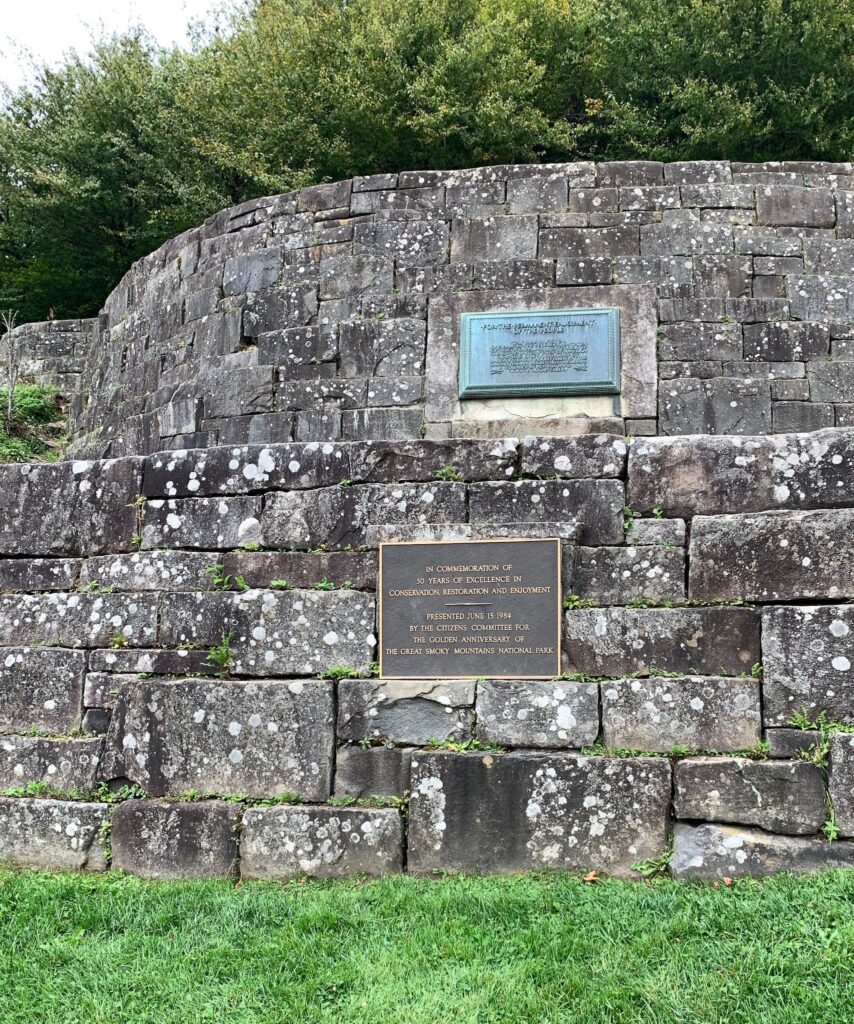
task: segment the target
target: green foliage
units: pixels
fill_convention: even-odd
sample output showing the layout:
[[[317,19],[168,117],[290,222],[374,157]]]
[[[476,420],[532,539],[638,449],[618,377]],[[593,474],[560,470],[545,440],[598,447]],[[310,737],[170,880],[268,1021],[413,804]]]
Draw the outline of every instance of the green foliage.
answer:
[[[314,589],[321,591],[331,591],[335,589],[335,584],[329,580],[325,575],[322,579],[314,584]]]
[[[4,418],[0,418],[0,462],[54,462],[60,457],[67,441],[65,412],[59,392],[54,388],[42,385],[20,384],[13,389],[12,418],[7,431]],[[0,389],[0,409],[7,410],[8,389]],[[0,238],[2,235],[2,217],[0,217]]]
[[[114,804],[133,799],[144,799],[147,795],[144,789],[133,783],[123,785],[116,789],[111,789],[106,783],[102,782],[90,788],[65,790],[54,787],[47,783],[36,781],[31,781],[23,786],[6,789],[1,795],[8,797],[49,799],[80,802],[97,802]]]
[[[452,465],[445,465],[435,472],[438,480],[450,482],[460,482],[464,481],[464,476],[456,466]]]
[[[450,751],[459,753],[471,751],[503,752],[504,748],[497,744],[482,741],[475,736],[470,739],[458,741],[449,739],[441,740],[433,739],[424,746],[426,750],[437,750]]]
[[[113,649],[123,649],[129,647],[129,639],[123,631],[119,630],[113,637],[110,646]]]
[[[232,0],[220,33],[200,34],[193,52],[162,51],[140,33],[99,41],[87,57],[71,56],[59,69],[39,69],[35,84],[10,94],[0,118],[0,302],[17,306],[23,320],[44,319],[52,306],[60,317],[92,315],[133,261],[225,205],[326,180],[401,169],[585,159],[848,159],[854,147],[853,0],[444,0]]]
[[[261,882],[214,880],[152,882],[115,873],[87,874],[0,872],[0,989],[5,1024],[98,1024],[109,1021],[143,1024],[207,1024],[227,1020],[242,1024],[485,1024],[798,1024],[844,1021],[851,998],[851,944],[854,939],[854,872],[833,872],[712,886],[655,879],[642,883],[603,879],[591,885],[566,874],[428,878],[394,876],[373,880]]]
[[[289,581],[282,579],[275,579],[270,581],[269,588],[276,590],[288,590],[293,589],[293,585]]]
[[[666,875],[669,864],[673,854],[672,840],[663,854],[656,858],[648,858],[631,865],[632,870],[636,871],[644,877],[649,879],[654,877]]]
[[[577,595],[569,595],[564,599],[563,604],[564,610],[573,610],[593,607],[597,604],[595,600],[587,598],[582,598]]]
[[[208,653],[207,662],[218,669],[218,674],[221,679],[227,676],[232,665],[233,657],[231,646],[232,634],[223,634],[219,644],[210,648]]]
[[[336,665],[320,673],[319,678],[330,680],[353,679],[363,678],[363,673],[353,667],[345,665]]]

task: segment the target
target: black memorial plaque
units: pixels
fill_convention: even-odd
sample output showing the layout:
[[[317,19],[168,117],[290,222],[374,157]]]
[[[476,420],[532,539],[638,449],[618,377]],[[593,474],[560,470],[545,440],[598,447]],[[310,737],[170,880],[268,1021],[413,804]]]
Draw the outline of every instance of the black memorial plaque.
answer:
[[[558,539],[533,539],[381,544],[380,549],[379,615],[380,675],[387,678],[478,678],[549,679],[560,673],[561,600],[560,575],[561,544]]]

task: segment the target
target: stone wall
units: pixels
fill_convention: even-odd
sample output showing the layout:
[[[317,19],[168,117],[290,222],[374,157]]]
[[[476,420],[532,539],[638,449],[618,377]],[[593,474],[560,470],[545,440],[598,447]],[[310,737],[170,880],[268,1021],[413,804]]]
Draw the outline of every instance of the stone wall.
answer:
[[[94,333],[87,364],[88,406],[77,405],[74,432],[77,454],[120,456],[168,449],[233,444],[461,436],[488,437],[609,432],[639,435],[702,433],[752,435],[854,424],[854,175],[850,164],[739,164],[722,161],[669,164],[642,162],[501,167],[378,175],[312,187],[293,194],[262,198],[222,211],[137,263],[109,297]],[[462,311],[614,304],[621,309],[623,368],[621,395],[562,399],[457,401],[458,319]]]
[[[89,356],[93,332],[96,321],[91,319],[73,319],[24,324],[13,330],[14,344],[22,376],[27,380],[54,387],[74,400],[73,416],[79,414],[81,407],[76,397],[82,389],[82,378],[84,367]],[[0,367],[5,365],[9,357],[9,341],[5,337],[0,340]]]
[[[636,877],[641,862],[660,861],[676,876],[719,877],[854,864],[854,730],[835,732],[829,775],[796,753],[813,747],[819,736],[791,725],[796,714],[854,724],[854,575],[849,567],[854,508],[854,428],[771,436],[622,438],[616,435],[228,446],[108,460],[0,468],[0,678],[6,696],[0,721],[0,860],[31,867],[123,870],[151,877],[193,875],[258,877],[561,868]],[[564,537],[564,675],[551,681],[385,680],[374,678],[376,548],[385,539],[486,537],[507,535]],[[839,833],[832,844],[821,833],[829,819]],[[109,789],[140,797],[111,803]]]

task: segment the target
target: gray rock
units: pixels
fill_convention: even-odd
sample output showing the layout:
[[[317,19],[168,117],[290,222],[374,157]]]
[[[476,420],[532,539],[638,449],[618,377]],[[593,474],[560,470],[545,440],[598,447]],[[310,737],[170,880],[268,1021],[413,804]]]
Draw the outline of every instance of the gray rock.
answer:
[[[108,865],[99,838],[102,828],[109,822],[109,808],[106,804],[10,798],[0,798],[0,862],[21,868],[57,871],[105,871]]]
[[[452,262],[477,262],[495,260],[508,260],[531,259],[537,257],[538,216],[534,215],[503,216],[454,220],[452,227],[450,257]]]
[[[778,433],[798,431],[803,432],[809,432],[834,426],[835,421],[834,408],[831,404],[814,404],[802,401],[784,402],[775,402],[772,408],[774,431]]]
[[[618,478],[623,475],[628,447],[624,439],[607,435],[582,435],[577,437],[557,438],[526,437],[522,442],[521,453],[521,472],[527,476],[558,477],[562,479],[597,478]]]
[[[83,698],[84,707],[106,710],[113,709],[123,686],[133,686],[139,679],[138,674],[124,673],[89,672],[86,676]]]
[[[577,749],[594,743],[599,733],[599,701],[597,684],[558,680],[545,682],[501,680],[480,682],[477,687],[476,714],[478,739],[513,747],[563,748]]]
[[[621,547],[579,548],[573,579],[572,592],[580,597],[594,600],[597,605],[618,605],[637,600],[660,602],[685,600],[685,549],[649,545],[637,547]]]
[[[474,720],[475,683],[467,680],[408,680],[344,679],[339,682],[337,734],[340,739],[357,742],[367,738],[382,739],[395,743],[422,745],[433,740],[465,740],[470,739]]]
[[[4,698],[0,710],[0,733],[22,733],[34,728],[53,733],[72,732],[80,724],[80,708],[86,660],[82,652],[43,648],[0,648],[0,690]]]
[[[135,502],[142,488],[142,459],[122,459],[97,462],[83,461],[33,465],[0,465],[0,555],[90,555],[131,549],[133,536],[137,532]]]
[[[337,749],[334,791],[336,796],[350,796],[367,799],[373,796],[392,797],[402,797],[410,790],[411,759],[414,752],[413,748],[402,748],[383,746],[366,748],[361,746],[342,746]]]
[[[602,684],[602,711],[604,743],[609,748],[665,752],[677,747],[722,752],[743,750],[755,746],[761,737],[760,686],[755,679],[706,676],[654,677],[647,679],[622,679]]]
[[[394,442],[374,441],[363,444],[349,444],[351,475],[353,480],[369,483],[389,483],[407,481],[434,482],[440,472],[457,474],[465,480],[479,480],[500,479],[513,475],[517,464],[518,444],[516,439],[506,438],[489,441],[461,440],[427,440]],[[583,475],[599,475],[591,472]]]
[[[84,704],[88,703],[89,686],[88,679],[93,673],[114,674],[134,674],[190,676],[194,675],[215,674],[217,667],[208,662],[208,651],[192,649],[168,650],[154,650],[111,649],[91,651],[89,658],[90,671],[84,693]]]
[[[667,546],[684,547],[686,535],[685,521],[681,519],[669,519],[653,518],[651,519],[633,519],[626,533],[626,542],[631,545],[638,546],[662,545]]]
[[[765,729],[765,739],[768,744],[770,758],[790,759],[799,757],[801,752],[809,752],[819,741],[820,735],[818,730],[803,730],[799,728],[790,728],[782,727]]]
[[[153,796],[179,796],[191,790],[206,794],[270,797],[293,793],[308,800],[326,800],[330,794],[333,738],[332,684],[318,680],[266,680],[258,682],[228,682],[195,679],[178,681],[147,679],[123,690],[116,703],[108,733],[101,770],[103,779],[130,778]]]
[[[153,596],[134,594],[52,594],[0,596],[0,646],[106,647],[120,640],[133,648],[152,644],[156,633],[157,603]]]
[[[662,434],[679,435],[697,433],[746,435],[767,433],[771,428],[771,411],[770,394],[767,384],[733,378],[716,377],[708,379],[687,378],[664,381],[659,385],[659,415]]]
[[[682,760],[674,768],[675,785],[674,808],[677,818],[704,820],[756,826],[772,832],[797,835],[813,834],[819,831],[826,817],[825,796],[821,773],[817,767],[802,760],[782,761],[757,761],[744,758],[699,757]]]
[[[329,488],[308,492],[279,492],[268,496],[262,522],[263,543],[270,547],[312,548],[322,545],[338,548],[364,543],[366,528],[371,525],[417,522],[429,523],[446,522],[464,522],[466,518],[465,486],[455,483],[440,482],[431,484],[410,484],[390,485],[376,484]]]
[[[740,324],[671,323],[661,325],[658,341],[658,351],[660,360],[738,360],[742,358],[742,328]]]
[[[83,732],[91,735],[104,736],[108,731],[110,719],[110,711],[102,708],[88,708],[83,715],[82,724]]]
[[[0,789],[8,790],[34,783],[48,784],[56,792],[84,791],[91,788],[95,783],[103,743],[101,739],[57,739],[27,736],[1,736],[0,741]]]
[[[143,549],[177,548],[226,549],[261,542],[261,502],[259,498],[246,496],[168,500],[153,499],[147,502],[144,509],[142,544]]]
[[[823,711],[830,720],[854,721],[854,605],[833,605],[827,606],[770,607],[763,610],[762,650],[764,713],[766,726],[788,725],[796,712],[804,712],[814,721]]]
[[[241,819],[241,807],[221,801],[208,801],[188,803],[166,803],[147,800],[130,800],[118,805],[112,813],[111,846],[113,868],[140,877],[162,880],[186,878],[226,878],[237,874],[238,844],[238,831]]]
[[[579,609],[567,612],[565,637],[570,670],[591,675],[626,676],[636,673],[643,675],[653,674],[653,666],[664,672],[710,675],[737,675],[750,670],[760,659],[759,615],[751,609],[726,607],[710,608],[611,608]]]
[[[307,875],[314,877],[345,877],[356,874],[377,876],[401,871],[403,864],[403,830],[401,814],[395,809],[375,809],[327,807],[280,806],[248,809],[244,817],[244,829],[241,841],[241,877],[248,879],[288,878]]]
[[[280,581],[278,589],[282,589],[281,580],[296,589],[310,589],[325,579],[339,588],[347,585],[358,590],[375,590],[377,577],[377,554],[372,551],[295,552],[238,551],[224,554],[222,558],[223,572],[230,577],[234,588],[238,586],[238,576],[251,588],[270,588],[272,581]]]
[[[83,563],[79,560],[59,558],[41,559],[16,559],[0,559],[0,592],[28,592],[72,590],[76,583]]]
[[[841,733],[837,732],[831,738],[831,769],[829,777],[829,794],[833,809],[835,822],[839,830],[840,835],[848,837],[854,835],[854,732]]]
[[[116,591],[144,592],[149,591],[191,591],[212,589],[213,583],[207,570],[218,562],[220,555],[215,552],[188,552],[176,550],[136,551],[130,554],[110,555],[89,559],[83,562],[80,581],[82,589],[109,588]]]
[[[827,325],[818,323],[786,322],[748,324],[744,326],[744,358],[748,360],[776,361],[817,359],[827,356],[829,349],[829,331]]]
[[[229,671],[239,675],[276,676],[316,675],[337,666],[347,666],[359,673],[367,673],[374,648],[374,597],[357,591],[273,590],[250,590],[242,593],[164,594],[160,630],[160,642],[164,647],[195,646],[209,648],[220,644],[228,636],[231,659]]]
[[[854,401],[854,362],[820,360],[807,363],[807,373],[810,385],[810,400],[814,402],[843,403]]]
[[[718,600],[775,601],[820,598],[838,600],[854,596],[854,574],[851,570],[851,539],[854,532],[854,510],[830,510],[826,511],[781,511],[713,517],[697,516],[692,523],[689,592],[691,598],[706,601]]]
[[[836,215],[833,194],[830,190],[775,184],[756,189],[757,218],[758,224],[778,226],[809,227],[834,227]]]
[[[783,871],[798,874],[833,869],[854,867],[854,844],[842,842],[829,843],[820,839],[774,835],[763,831],[720,825],[706,824],[695,827],[680,823],[674,829],[674,852],[670,864],[670,872],[673,877],[713,880],[725,877],[766,877]]]
[[[469,487],[469,521],[477,525],[492,523],[560,521],[570,520],[582,526],[582,538],[585,543],[595,545],[620,543],[623,537],[623,507],[625,503],[623,482],[616,480],[550,480],[536,481],[523,480],[504,483],[475,483]]]
[[[578,871],[591,869],[616,876],[631,876],[634,863],[662,855],[667,845],[667,827],[670,796],[670,767],[666,759],[623,759],[578,757],[573,755],[520,753],[503,754],[427,752],[413,758],[408,867],[415,873],[437,871],[499,873],[549,869]]]
[[[253,292],[276,285],[281,277],[282,261],[282,251],[276,247],[238,256],[226,261],[224,269],[223,288],[225,295],[235,295],[247,292]]]
[[[591,228],[567,226],[543,228],[540,233],[540,241],[539,254],[541,258],[563,258],[586,259],[594,258],[635,256],[640,254],[639,229],[631,224],[621,224],[616,226]]]
[[[627,503],[641,512],[660,506],[666,515],[688,518],[698,514],[737,513],[782,508],[834,508],[854,505],[854,428],[821,431],[811,435],[784,435],[746,438],[682,437],[637,440],[630,443]]]

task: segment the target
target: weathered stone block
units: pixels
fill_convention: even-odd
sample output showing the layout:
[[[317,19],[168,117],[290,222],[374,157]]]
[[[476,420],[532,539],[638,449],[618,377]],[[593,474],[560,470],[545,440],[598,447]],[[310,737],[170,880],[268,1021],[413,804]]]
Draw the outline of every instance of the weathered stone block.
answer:
[[[666,515],[688,518],[700,514],[751,512],[779,508],[834,508],[854,505],[854,428],[821,431],[815,434],[744,438],[687,437],[659,438],[631,442],[629,453],[628,505],[645,512],[660,506]]]
[[[280,248],[271,248],[236,256],[225,261],[223,283],[224,295],[238,295],[248,292],[254,292],[274,286],[280,279],[282,267],[282,253]]]
[[[414,756],[410,810],[409,867],[413,872],[450,871],[501,873],[552,868],[575,871],[591,869],[617,876],[631,876],[634,862],[661,855],[666,848],[671,766],[663,759],[617,759],[524,753],[498,754],[436,752]]]
[[[52,591],[74,590],[83,563],[75,559],[56,558],[46,559],[16,559],[0,559],[0,593]]]
[[[807,374],[810,385],[810,400],[816,402],[854,402],[854,362],[836,361],[830,362],[823,360],[807,363]]]
[[[322,545],[338,548],[363,544],[368,525],[416,522],[432,523],[445,522],[464,522],[466,518],[465,486],[458,484],[441,482],[432,484],[362,485],[319,489],[315,491],[278,492],[267,498],[262,524],[263,544],[272,547],[312,548]]]
[[[628,447],[622,438],[607,435],[582,435],[577,437],[559,438],[524,437],[521,447],[521,472],[528,476],[557,476],[562,479],[601,478],[619,478],[623,474]]]
[[[809,227],[834,227],[836,215],[833,191],[826,189],[819,189],[775,184],[756,189],[757,219],[759,224],[778,226]]]
[[[411,759],[415,749],[383,746],[365,748],[361,746],[341,746],[336,753],[336,765],[334,789],[336,796],[351,796],[359,798],[369,798],[373,796],[402,797],[410,790]]]
[[[827,356],[829,349],[829,330],[826,324],[789,322],[744,324],[744,358],[748,360],[777,361],[795,361],[817,359]]]
[[[713,880],[725,877],[763,877],[784,871],[799,874],[824,870],[854,867],[854,844],[842,842],[829,843],[821,839],[775,835],[758,830],[710,824],[693,827],[679,822],[674,829],[674,852],[670,862],[670,874],[677,878],[695,878]]]
[[[374,645],[374,597],[356,591],[268,590],[250,590],[241,593],[172,594],[164,596],[159,642],[164,646],[214,646],[228,636],[231,658],[230,670],[238,674],[269,676],[314,675],[343,664],[359,672],[367,672]]]
[[[86,661],[82,652],[59,649],[35,648],[0,648],[0,690],[4,698],[0,708],[0,733],[23,733],[35,728],[52,733],[69,733],[79,726],[81,700]]]
[[[452,227],[450,257],[452,262],[478,262],[496,260],[534,259],[537,255],[538,216],[534,215],[518,215],[454,220]]]
[[[464,440],[415,440],[393,442],[379,441],[350,445],[350,463],[352,480],[370,483],[387,483],[407,481],[424,482],[436,481],[438,472],[454,472],[466,480],[502,479],[514,475],[517,459],[518,443],[513,437],[488,441]],[[584,460],[585,469],[594,459]],[[590,472],[582,475],[604,475]]]
[[[685,594],[685,549],[649,545],[638,547],[623,547],[579,548],[573,576],[572,592],[580,597],[592,599],[599,605],[621,605],[637,600],[659,602],[684,600]]]
[[[797,432],[809,432],[834,426],[835,421],[834,406],[829,404],[816,404],[799,401],[791,402],[776,402],[773,406],[773,428],[776,433]]]
[[[348,679],[339,682],[337,735],[341,739],[357,742],[367,738],[384,739],[395,743],[424,744],[434,740],[465,740],[470,738],[474,717],[475,683],[463,680],[404,680]]]
[[[674,768],[675,785],[674,808],[677,817],[757,826],[768,831],[796,835],[808,835],[819,831],[826,817],[824,786],[819,768],[802,760],[761,762],[744,758],[699,757],[682,760]]]
[[[57,871],[104,871],[108,867],[103,847],[98,840],[101,829],[109,819],[109,808],[106,804],[10,798],[0,798],[0,862],[22,868]]]
[[[0,740],[0,789],[12,789],[32,782],[48,784],[56,791],[86,790],[94,785],[102,747],[101,738],[68,740],[28,736],[2,736]]]
[[[661,327],[658,342],[659,359],[664,360],[694,361],[699,360],[738,360],[742,358],[742,326],[737,324],[677,323],[666,324]]]
[[[582,527],[582,539],[589,544],[618,544],[623,538],[623,507],[625,503],[623,483],[617,480],[552,480],[536,481],[522,480],[503,483],[475,483],[469,487],[469,520],[474,523],[561,521],[573,520]]]
[[[222,559],[223,571],[236,582],[239,576],[250,588],[293,589],[311,589],[324,580],[340,588],[375,591],[377,578],[377,554],[371,551],[295,552],[268,552],[238,551],[225,554]],[[270,587],[275,582],[278,586]]]
[[[666,752],[677,747],[716,751],[735,751],[753,747],[761,737],[760,691],[758,681],[753,679],[705,676],[655,677],[647,679],[624,679],[602,684],[602,706],[604,741],[607,747],[635,750]]]
[[[645,675],[653,674],[653,666],[663,671],[707,675],[735,675],[750,671],[752,665],[760,660],[760,620],[757,612],[746,608],[633,608],[611,607],[598,609],[577,609],[566,613],[566,648],[571,670],[593,675],[626,676],[638,673]]]
[[[131,800],[118,805],[112,813],[111,846],[113,868],[140,877],[162,880],[182,878],[225,878],[236,874],[238,853],[238,830],[241,819],[241,807],[221,801],[208,801],[188,803],[165,803],[146,800]]]
[[[424,320],[405,318],[388,320],[372,319],[366,320],[346,321],[340,325],[339,349],[340,359],[340,374],[347,377],[376,376],[416,376],[424,373],[426,324]]]
[[[819,741],[820,735],[818,730],[805,730],[798,728],[791,728],[782,727],[765,729],[765,739],[768,744],[770,758],[790,759],[799,757],[803,753],[809,752]]]
[[[564,748],[578,749],[594,743],[599,733],[599,711],[598,686],[594,683],[579,683],[561,680],[548,682],[500,680],[480,682],[477,688],[476,714],[478,739],[513,747]]]
[[[449,240],[450,234],[448,224],[439,220],[408,220],[404,221],[389,221],[357,224],[354,230],[353,251],[355,256],[367,255],[380,257],[397,258],[411,266],[439,264],[448,262]]]
[[[213,585],[211,577],[207,570],[218,562],[220,555],[215,552],[189,552],[177,550],[138,551],[122,555],[111,555],[88,559],[83,563],[80,580],[81,587],[84,591],[89,587],[96,591],[99,587],[120,591],[142,592],[149,591],[193,591],[210,589]]]
[[[733,249],[732,228],[728,225],[698,219],[681,222],[645,225],[640,228],[640,245],[642,255],[692,255],[718,253],[731,253]]]
[[[833,808],[835,821],[840,835],[848,837],[854,835],[854,732],[838,733],[831,736],[831,769],[829,779],[829,794]]]
[[[261,499],[254,497],[233,497],[174,499],[167,500],[155,499],[145,502],[141,545],[145,549],[176,548],[227,549],[260,542],[261,534]]]
[[[851,568],[851,546],[854,533],[854,509],[818,511],[781,511],[714,517],[698,516],[693,521],[691,538],[689,594],[691,598],[708,601],[717,600],[776,601],[821,598],[838,600],[854,596],[854,573]]]
[[[135,594],[63,594],[0,596],[0,646],[106,647],[117,642],[133,647],[145,646],[152,643],[156,634],[157,602],[152,596]]]
[[[191,790],[206,794],[270,797],[292,793],[310,800],[324,800],[330,796],[333,737],[332,688],[330,682],[317,680],[234,682],[195,679],[178,681],[147,679],[123,690],[116,703],[106,741],[101,771],[102,778],[130,778],[153,796],[178,796]]]
[[[540,231],[539,252],[540,258],[567,258],[584,259],[608,257],[632,256],[640,253],[639,231],[638,226],[627,224],[610,227],[589,228],[575,227],[556,227],[544,228]]]
[[[241,877],[246,878],[288,878],[304,875],[316,877],[344,877],[355,874],[376,876],[402,871],[403,820],[396,809],[282,806],[248,809],[244,817],[244,829],[241,841]]]
[[[626,533],[627,544],[639,546],[659,545],[681,547],[685,544],[686,532],[685,521],[680,519],[649,518],[651,519],[633,519]]]
[[[679,435],[696,433],[715,434],[761,434],[771,431],[771,409],[770,392],[766,383],[740,379],[719,377],[707,379],[686,378],[664,381],[659,384],[659,414],[661,431],[666,434]]]
[[[763,611],[762,649],[764,713],[766,726],[788,725],[796,712],[804,712],[814,721],[823,711],[830,720],[854,721],[854,606],[850,605],[827,606],[771,607]]]
[[[122,459],[97,462],[83,461],[33,465],[0,465],[0,555],[90,555],[113,551],[130,550],[136,529],[135,499],[141,491],[142,459]]]

